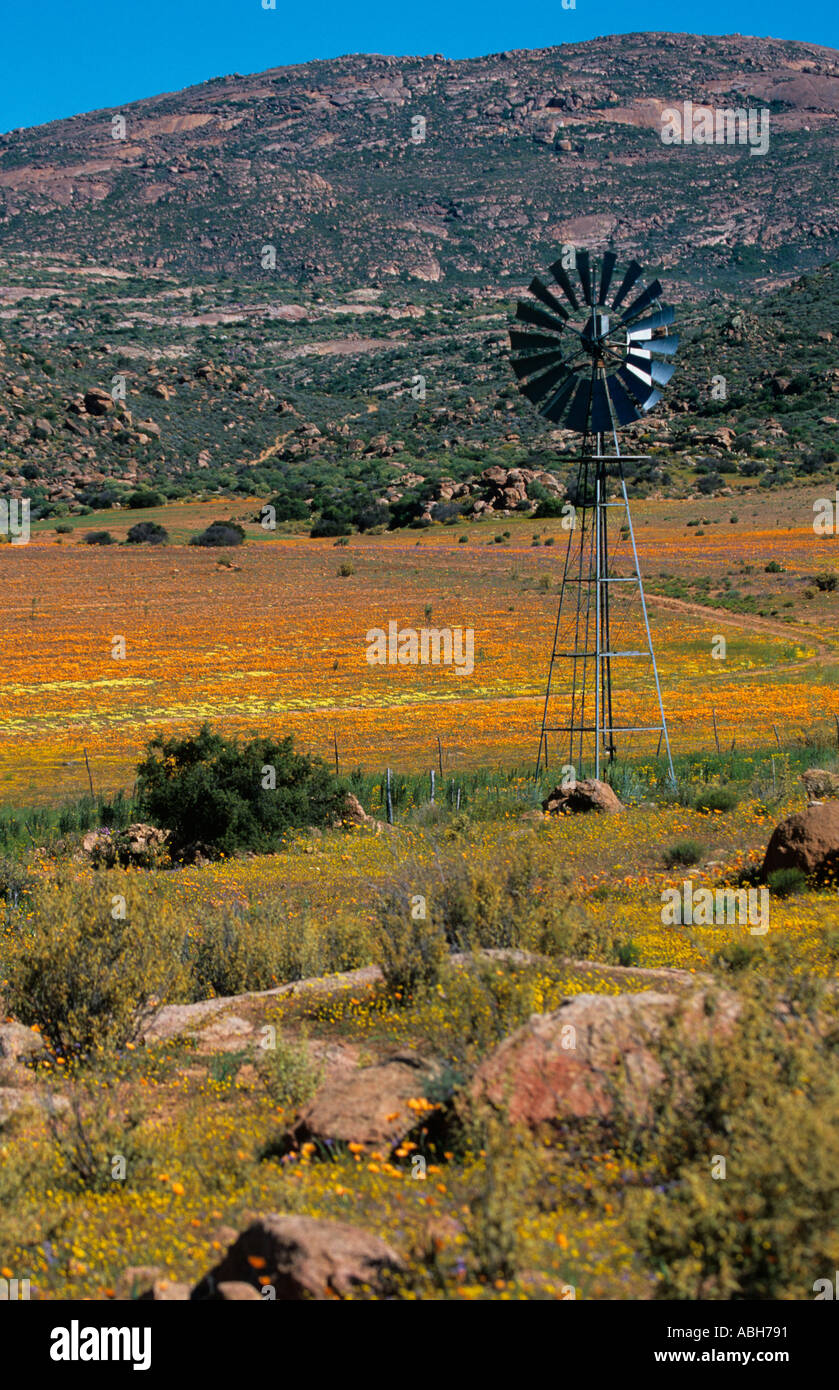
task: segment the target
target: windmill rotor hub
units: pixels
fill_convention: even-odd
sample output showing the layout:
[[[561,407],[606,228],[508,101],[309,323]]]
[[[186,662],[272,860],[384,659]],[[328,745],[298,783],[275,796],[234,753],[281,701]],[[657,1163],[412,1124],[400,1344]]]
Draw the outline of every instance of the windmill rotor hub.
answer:
[[[622,278],[615,277],[617,254],[608,250],[599,262],[582,249],[576,255],[574,278],[559,260],[550,267],[553,287],[535,277],[528,286],[534,300],[520,301],[516,309],[517,327],[510,332],[513,368],[522,392],[551,423],[587,436],[608,433],[642,418],[661,398],[661,390],[671,378],[678,338],[668,332],[676,312],[662,301],[662,285],[654,278],[643,290],[644,272],[638,262],[631,260]]]
[[[582,340],[588,351],[594,356],[602,356],[602,346],[609,331],[609,317],[595,310],[587,320],[581,334]]]

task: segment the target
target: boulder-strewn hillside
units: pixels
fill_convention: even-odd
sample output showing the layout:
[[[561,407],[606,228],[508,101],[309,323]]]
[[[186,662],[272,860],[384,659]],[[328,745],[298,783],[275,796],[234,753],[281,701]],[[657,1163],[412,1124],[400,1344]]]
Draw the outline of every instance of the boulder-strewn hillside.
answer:
[[[195,88],[0,136],[0,226],[6,246],[81,254],[119,266],[238,277],[360,284],[517,281],[565,240],[600,248],[610,242],[645,261],[677,268],[692,280],[800,270],[839,255],[835,172],[839,85],[839,54],[810,44],[743,37],[635,34],[540,50],[509,52],[464,61],[363,55],[214,79]],[[670,146],[660,140],[662,108],[685,101],[717,107],[766,106],[771,112],[769,152],[754,158],[746,146]],[[275,246],[276,267],[263,269],[262,247]],[[124,116],[124,139],[113,139],[114,116]],[[414,144],[417,116],[425,119],[425,139]]]
[[[835,180],[839,54],[807,45],[758,39],[638,35],[462,61],[357,57],[208,82],[195,89],[0,137],[0,492],[29,495],[40,516],[128,502],[234,492],[277,499],[277,520],[336,528],[556,505],[577,438],[547,425],[518,393],[506,360],[513,304],[534,270],[545,268],[563,241],[640,257],[649,273],[659,267],[682,340],[675,378],[658,410],[625,433],[634,451],[652,452],[631,479],[640,490],[715,491],[742,478],[767,484],[825,472],[836,458],[839,211]],[[686,101],[770,107],[770,149],[754,157],[745,146],[666,145],[660,138],[660,109]],[[410,140],[417,116],[426,118],[425,141]],[[125,140],[111,138],[113,115],[125,120]],[[724,377],[724,400],[711,392]]]
[[[375,525],[493,510],[517,509],[558,496],[549,472],[572,476],[577,437],[548,426],[518,392],[506,358],[513,297],[427,287],[316,293],[222,283],[200,286],[161,274],[131,277],[28,256],[5,264],[0,342],[0,491],[30,496],[37,516],[135,501],[226,493],[279,498],[277,520]],[[680,306],[678,371],[662,406],[624,433],[629,452],[650,451],[653,462],[629,466],[634,488],[672,492],[830,475],[836,456],[836,421],[839,414],[839,356],[833,324],[839,322],[839,263],[833,263],[767,295],[715,298],[702,307]],[[716,399],[712,389],[723,380],[726,398]]]

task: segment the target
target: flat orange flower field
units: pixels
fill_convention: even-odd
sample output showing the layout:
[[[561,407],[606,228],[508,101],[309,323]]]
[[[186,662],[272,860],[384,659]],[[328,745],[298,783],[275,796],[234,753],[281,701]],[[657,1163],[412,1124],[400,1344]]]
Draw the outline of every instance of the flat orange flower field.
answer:
[[[293,733],[301,746],[331,759],[336,735],[342,770],[432,767],[441,740],[446,768],[531,762],[536,750],[542,698],[561,580],[565,537],[558,522],[508,519],[496,523],[352,538],[348,546],[301,536],[265,537],[252,527],[245,547],[222,552],[192,547],[89,546],[38,530],[28,545],[0,547],[4,608],[0,685],[0,796],[5,801],[45,801],[87,789],[86,747],[97,792],[131,786],[134,763],[147,738],[156,730],[185,730],[206,719],[225,731]],[[820,563],[811,529],[727,529],[704,535],[684,528],[686,504],[640,504],[637,524],[642,570],[652,589],[656,573],[717,575],[752,558],[762,573],[767,555],[778,556],[785,570],[779,581],[792,596],[773,621],[650,596],[650,616],[674,752],[713,747],[712,708],[721,739],[761,745],[825,718],[839,709],[835,688],[836,617],[799,599],[808,572]],[[445,665],[370,665],[366,634],[394,622],[403,628],[460,628],[474,631],[474,668],[470,674]],[[720,633],[727,639],[725,660],[714,659],[711,645]],[[510,537],[496,545],[502,525]]]

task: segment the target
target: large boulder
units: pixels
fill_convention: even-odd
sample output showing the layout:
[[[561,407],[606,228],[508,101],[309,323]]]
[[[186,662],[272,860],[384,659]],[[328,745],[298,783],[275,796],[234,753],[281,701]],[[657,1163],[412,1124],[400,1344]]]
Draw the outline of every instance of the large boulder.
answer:
[[[386,1297],[392,1292],[398,1278],[406,1271],[402,1258],[378,1236],[345,1223],[328,1221],[306,1216],[270,1214],[255,1221],[243,1231],[218,1264],[192,1289],[192,1300],[219,1299],[221,1285],[248,1284],[257,1289],[272,1287],[278,1300],[331,1299],[358,1296]]]
[[[543,811],[551,814],[608,813],[617,813],[625,809],[618,797],[608,784],[593,778],[579,780],[567,789],[557,786],[542,803]]]
[[[566,999],[550,1014],[536,1015],[503,1042],[482,1062],[471,1083],[470,1100],[489,1105],[508,1122],[538,1131],[544,1127],[562,1129],[581,1121],[610,1119],[618,1102],[641,1123],[649,1117],[651,1099],[664,1074],[654,1046],[671,1020],[690,1038],[718,1033],[726,1037],[735,1022],[740,1007],[732,994],[700,991],[688,996],[650,991],[615,996],[579,994]]]
[[[84,408],[89,415],[101,416],[110,412],[114,406],[114,402],[110,393],[97,386],[88,390],[84,395]]]
[[[775,828],[768,844],[761,872],[762,880],[778,869],[797,868],[814,880],[823,881],[835,879],[839,870],[839,800],[812,803],[802,812],[790,816]]]
[[[435,1074],[434,1065],[411,1053],[402,1053],[377,1064],[331,1076],[301,1112],[284,1145],[290,1150],[312,1142],[317,1152],[327,1152],[332,1147],[354,1143],[371,1150],[392,1151],[413,1134],[427,1128],[440,1109],[426,1099],[426,1092]]]

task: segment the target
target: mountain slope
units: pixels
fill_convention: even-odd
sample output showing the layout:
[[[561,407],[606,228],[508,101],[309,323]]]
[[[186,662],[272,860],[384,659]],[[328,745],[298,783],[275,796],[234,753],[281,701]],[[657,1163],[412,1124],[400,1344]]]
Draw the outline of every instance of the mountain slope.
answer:
[[[42,515],[105,506],[146,485],[169,497],[222,493],[285,494],[289,519],[350,501],[361,510],[416,491],[421,502],[435,493],[429,479],[463,481],[493,465],[569,471],[577,439],[547,426],[518,392],[507,362],[512,297],[426,286],[414,289],[305,292],[224,283],[198,289],[169,275],[115,276],[61,261],[24,257],[6,267],[0,343],[0,491],[29,495]],[[827,472],[835,458],[839,384],[839,262],[767,295],[710,301],[689,318],[680,305],[678,369],[662,406],[623,434],[627,453],[649,447],[657,458],[635,477],[635,486],[710,490],[742,480],[772,482]],[[725,400],[714,399],[712,385],[725,381]]]
[[[551,257],[558,241],[582,242],[597,250],[610,241],[646,262],[670,267],[674,278],[730,286],[747,275],[788,275],[839,255],[836,178],[839,54],[813,45],[752,38],[638,34],[462,61],[359,56],[216,79],[186,90],[0,137],[0,230],[4,247],[67,253],[128,268],[345,285],[456,282],[486,285],[517,281]],[[660,140],[662,108],[683,103],[766,106],[772,111],[769,151],[755,158],[745,146],[669,146]],[[125,139],[112,139],[112,117],[125,117]],[[412,143],[415,116],[426,121],[424,141]],[[276,267],[263,269],[264,246],[275,247]]]

